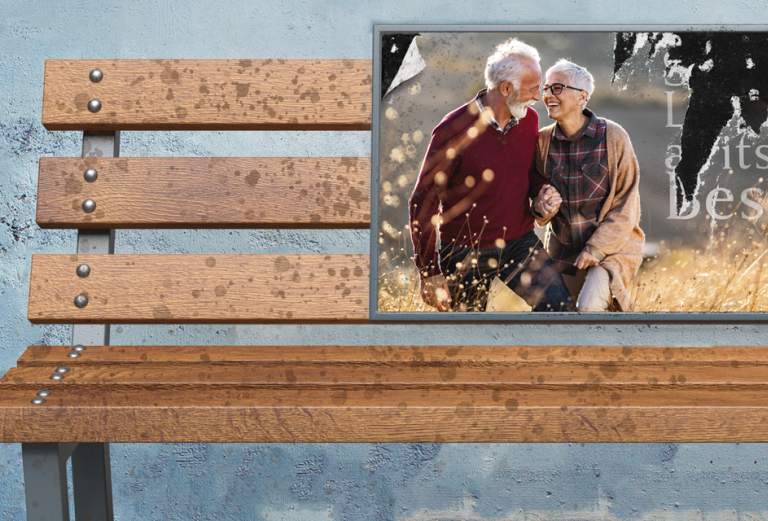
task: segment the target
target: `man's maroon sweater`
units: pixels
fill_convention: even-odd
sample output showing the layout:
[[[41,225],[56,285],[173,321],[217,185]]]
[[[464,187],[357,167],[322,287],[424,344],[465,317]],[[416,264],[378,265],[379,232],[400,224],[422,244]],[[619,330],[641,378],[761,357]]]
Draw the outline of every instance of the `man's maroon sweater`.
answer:
[[[432,275],[441,273],[436,254],[437,233],[435,225],[439,223],[440,240],[443,245],[454,243],[461,246],[490,247],[518,239],[534,228],[534,220],[528,199],[535,197],[546,180],[531,168],[538,131],[538,114],[530,107],[526,116],[505,135],[488,125],[473,100],[447,115],[435,128],[413,193],[409,201],[410,226],[415,255],[414,260],[421,274]]]

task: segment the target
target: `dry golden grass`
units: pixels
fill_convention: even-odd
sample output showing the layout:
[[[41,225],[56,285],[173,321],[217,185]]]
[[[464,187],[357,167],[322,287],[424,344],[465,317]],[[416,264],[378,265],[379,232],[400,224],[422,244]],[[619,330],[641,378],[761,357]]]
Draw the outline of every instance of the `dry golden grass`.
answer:
[[[674,312],[768,312],[768,286],[765,282],[768,277],[768,243],[766,239],[768,230],[765,225],[757,227],[753,224],[745,230],[737,231],[734,226],[727,226],[710,237],[709,243],[698,248],[663,249],[654,257],[646,258],[629,289],[637,311]],[[379,297],[379,312],[431,312],[437,310],[424,304],[419,295],[419,281],[417,272],[406,249],[401,235],[396,246],[380,256]]]
[[[764,235],[753,241],[747,236],[732,241],[727,233],[712,242],[711,249],[682,249],[670,250],[644,262],[634,282],[631,292],[637,311],[708,312],[745,312],[768,311],[768,288],[765,283],[768,259]]]

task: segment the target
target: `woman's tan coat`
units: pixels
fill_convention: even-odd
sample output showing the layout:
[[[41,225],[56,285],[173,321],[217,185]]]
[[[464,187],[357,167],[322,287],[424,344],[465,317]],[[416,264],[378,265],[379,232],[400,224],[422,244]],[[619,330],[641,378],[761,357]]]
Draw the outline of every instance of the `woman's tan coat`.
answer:
[[[634,311],[634,305],[629,294],[631,283],[643,260],[644,232],[639,228],[640,212],[639,187],[639,166],[628,134],[620,125],[606,118],[606,129],[607,153],[609,183],[609,192],[598,216],[598,227],[586,243],[606,255],[600,264],[610,274],[610,290],[623,311]],[[535,158],[537,171],[545,177],[545,169],[550,141],[555,124],[540,129]]]

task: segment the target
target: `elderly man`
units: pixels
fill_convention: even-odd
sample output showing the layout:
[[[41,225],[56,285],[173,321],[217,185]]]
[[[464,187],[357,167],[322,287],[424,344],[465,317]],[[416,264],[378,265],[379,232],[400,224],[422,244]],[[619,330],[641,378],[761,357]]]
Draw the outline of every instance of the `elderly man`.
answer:
[[[486,89],[481,90],[475,98],[447,115],[435,128],[413,193],[409,201],[410,229],[415,252],[414,261],[421,275],[421,296],[426,303],[441,310],[484,311],[490,282],[496,275],[536,311],[574,311],[575,307],[561,276],[547,252],[533,231],[535,217],[547,220],[553,216],[561,202],[558,192],[534,172],[529,174],[538,133],[538,115],[530,106],[540,99],[541,68],[538,50],[514,38],[500,44],[486,62],[485,73]],[[534,207],[530,205],[529,198],[537,198]]]

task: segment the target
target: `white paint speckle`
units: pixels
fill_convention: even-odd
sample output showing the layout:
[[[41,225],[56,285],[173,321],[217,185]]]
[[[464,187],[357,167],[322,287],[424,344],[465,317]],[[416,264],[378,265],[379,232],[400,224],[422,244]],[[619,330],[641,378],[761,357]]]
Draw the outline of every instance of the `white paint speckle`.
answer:
[[[648,33],[636,33],[636,39],[633,50],[632,54],[633,56],[637,54],[639,50],[641,50],[647,42]]]
[[[746,63],[747,69],[750,69],[754,68],[755,65],[752,59],[751,58],[747,58]]]

